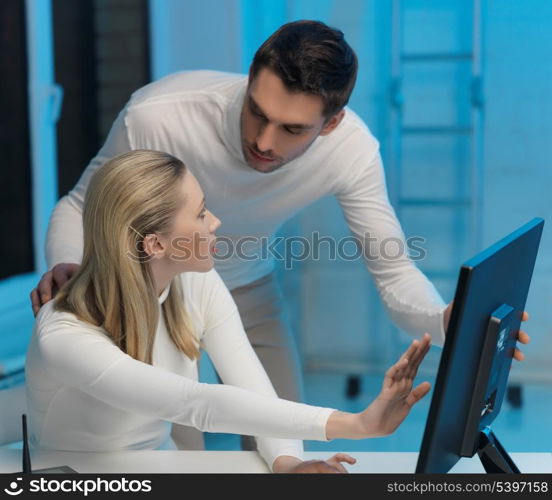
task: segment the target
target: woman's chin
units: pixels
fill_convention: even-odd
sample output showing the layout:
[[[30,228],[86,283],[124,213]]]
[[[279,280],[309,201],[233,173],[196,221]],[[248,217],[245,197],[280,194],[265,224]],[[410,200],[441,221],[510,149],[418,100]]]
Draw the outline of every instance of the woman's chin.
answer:
[[[197,267],[192,271],[196,272],[207,272],[213,269],[214,267],[214,261],[210,256],[209,258],[197,263]]]
[[[210,257],[199,261],[191,262],[187,262],[186,265],[179,266],[175,273],[180,274],[186,272],[207,272],[214,268],[214,261],[212,257]]]

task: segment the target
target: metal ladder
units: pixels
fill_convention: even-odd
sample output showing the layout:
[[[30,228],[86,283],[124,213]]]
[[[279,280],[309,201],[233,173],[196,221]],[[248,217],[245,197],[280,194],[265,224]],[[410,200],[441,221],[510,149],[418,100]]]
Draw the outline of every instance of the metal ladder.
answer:
[[[400,220],[410,208],[425,207],[436,210],[445,209],[460,211],[469,210],[469,252],[473,253],[481,249],[482,237],[482,210],[483,164],[482,148],[483,138],[483,117],[481,36],[482,26],[481,0],[457,1],[458,8],[471,8],[472,33],[471,38],[471,50],[435,52],[412,52],[403,44],[404,20],[405,11],[408,7],[408,0],[393,0],[392,9],[392,44],[391,49],[392,59],[390,96],[391,100],[391,112],[392,142],[388,164],[391,179],[390,188],[391,198]],[[470,177],[470,189],[467,195],[443,198],[430,195],[426,196],[411,197],[403,195],[404,177],[403,144],[405,136],[418,137],[430,136],[464,136],[470,138],[470,157],[462,174]],[[408,70],[420,63],[438,65],[445,63],[456,63],[465,65],[470,61],[470,118],[469,123],[449,124],[436,123],[432,125],[405,123],[404,118],[405,101],[404,94],[404,80]],[[430,278],[456,279],[457,266],[444,269],[424,269],[425,274]]]
[[[391,198],[400,220],[411,207],[426,207],[434,209],[465,210],[469,211],[469,228],[464,237],[469,238],[468,251],[472,254],[481,250],[482,244],[483,168],[483,122],[484,116],[482,46],[482,27],[483,21],[482,0],[457,0],[457,7],[461,9],[471,8],[471,50],[449,51],[413,52],[403,45],[404,15],[409,0],[393,0],[392,9],[392,63],[390,96],[391,100],[392,142],[389,166],[391,175],[392,194]],[[468,195],[448,198],[436,198],[432,196],[409,197],[403,195],[403,140],[405,136],[421,137],[438,134],[452,136],[457,134],[471,138],[469,160],[465,166],[464,175],[469,175],[471,189]],[[420,125],[410,123],[406,124],[404,120],[404,77],[409,68],[422,63],[438,65],[445,63],[454,63],[465,64],[470,63],[469,85],[470,101],[469,123]],[[458,265],[440,269],[431,268],[423,269],[429,279],[436,279],[456,280]],[[512,406],[517,407],[522,406],[521,386],[514,384],[508,387],[507,399]]]
[[[386,165],[390,199],[404,228],[404,219],[412,209],[449,210],[469,220],[467,234],[456,235],[464,241],[469,236],[468,252],[473,253],[481,249],[483,163],[482,152],[483,118],[481,36],[482,23],[481,0],[457,0],[454,9],[469,9],[472,30],[469,50],[447,51],[413,51],[403,45],[405,9],[414,6],[407,0],[393,0],[391,8],[391,76],[390,90],[391,114],[391,140],[386,157]],[[404,137],[411,139],[444,136],[455,137],[460,136],[470,138],[469,159],[463,167],[462,176],[469,175],[469,193],[455,196],[437,197],[432,193],[415,196],[410,196],[404,193],[405,180],[403,150]],[[463,123],[405,123],[405,77],[412,68],[418,67],[422,64],[432,67],[445,64],[457,64],[459,69],[469,64],[469,99],[465,99],[470,110],[463,111],[470,118]],[[437,279],[453,284],[457,278],[459,261],[467,256],[455,255],[448,267],[435,267],[419,266],[431,281]],[[348,398],[353,398],[360,393],[360,377],[351,374],[347,380],[345,392]],[[398,331],[393,327],[391,344],[392,356],[395,360],[403,349]],[[443,8],[443,2],[426,2],[428,9]],[[443,168],[438,163],[435,168]],[[464,16],[469,12],[461,11]]]
[[[390,109],[391,113],[391,141],[387,161],[390,177],[390,198],[407,236],[415,234],[425,235],[429,228],[415,229],[420,225],[428,225],[424,219],[445,221],[439,235],[441,246],[438,252],[428,253],[430,263],[422,261],[416,263],[433,284],[440,283],[452,297],[460,263],[481,249],[482,240],[483,140],[482,53],[482,23],[481,0],[459,0],[445,4],[440,2],[423,4],[423,0],[392,0]],[[414,75],[424,75],[423,71],[451,71],[454,79],[451,83],[456,95],[441,104],[455,110],[446,122],[440,114],[436,113],[444,123],[434,123],[431,108],[434,102],[428,101],[428,114],[424,117],[425,107],[404,97],[410,92],[406,85]],[[430,16],[442,15],[449,7],[459,26],[467,28],[469,18],[471,25],[471,37],[461,41],[454,39],[454,50],[433,50],[440,43],[433,39],[421,50],[415,50],[405,45],[420,44],[424,37],[416,38],[421,28],[431,33]],[[406,178],[419,184],[421,179],[416,179],[420,167],[415,156],[407,163],[404,158],[410,150],[405,146],[417,147],[426,154],[433,143],[441,145],[440,153],[426,171],[438,177],[448,157],[455,175],[450,174],[450,178],[457,183],[449,187],[447,196],[434,194],[447,189],[437,181],[432,183],[430,178],[422,189],[418,188],[415,196],[405,194]],[[391,343],[395,359],[402,351],[404,346],[397,329],[393,330]],[[456,152],[451,148],[460,143],[468,158],[456,165]],[[431,256],[447,256],[446,263],[431,263]],[[421,83],[423,88],[439,84],[431,77]],[[439,31],[437,38],[454,33],[453,26],[447,26],[449,32]],[[412,84],[420,94],[420,82],[414,80]],[[463,109],[458,108],[462,100],[457,98],[464,92]],[[407,177],[405,172],[409,167],[411,171]],[[412,35],[408,44],[406,35]],[[407,10],[418,7],[418,11]],[[422,22],[427,19],[427,26]],[[464,82],[461,89],[459,82]]]

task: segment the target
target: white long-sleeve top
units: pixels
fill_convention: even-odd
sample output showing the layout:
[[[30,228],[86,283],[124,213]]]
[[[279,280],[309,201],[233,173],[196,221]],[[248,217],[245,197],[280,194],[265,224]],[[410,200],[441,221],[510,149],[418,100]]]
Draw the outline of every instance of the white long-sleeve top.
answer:
[[[73,314],[54,310],[52,300],[42,307],[37,317],[27,355],[26,368],[26,384],[31,445],[38,448],[72,451],[110,451],[132,449],[154,449],[170,447],[170,422],[193,426],[203,431],[232,433],[257,436],[258,450],[270,468],[277,456],[288,455],[302,458],[302,439],[326,440],[326,422],[333,409],[312,406],[279,399],[246,336],[234,301],[216,271],[204,273],[185,273],[179,276],[183,286],[184,303],[201,346],[209,355],[224,384],[206,384],[198,382],[197,364],[177,349],[168,334],[161,312],[161,305],[168,295],[170,286],[159,297],[160,318],[156,332],[152,365],[137,361],[115,346],[103,329],[80,320]]]
[[[388,199],[378,143],[362,120],[348,108],[343,120],[332,133],[317,138],[304,154],[271,173],[259,173],[246,164],[241,147],[240,116],[247,83],[247,76],[209,71],[176,72],[135,92],[114,123],[103,147],[87,167],[74,189],[58,203],[50,220],[46,251],[49,267],[61,262],[80,263],[82,256],[82,206],[88,183],[93,172],[111,157],[133,149],[153,149],[168,152],[184,162],[201,184],[209,207],[223,222],[218,236],[233,244],[244,237],[255,237],[257,242],[249,242],[241,247],[246,256],[260,255],[261,238],[271,238],[283,222],[314,201],[326,195],[336,195],[352,233],[364,241],[365,236],[371,238],[370,248],[365,248],[365,262],[390,317],[397,326],[412,333],[430,332],[436,345],[444,341],[443,316],[445,304],[434,287],[406,254],[392,259],[382,256],[383,241],[401,241],[406,249],[403,232]],[[229,289],[249,283],[271,272],[275,263],[270,258],[242,259],[235,255],[231,258],[217,259],[216,268]],[[223,255],[230,245],[221,246]]]

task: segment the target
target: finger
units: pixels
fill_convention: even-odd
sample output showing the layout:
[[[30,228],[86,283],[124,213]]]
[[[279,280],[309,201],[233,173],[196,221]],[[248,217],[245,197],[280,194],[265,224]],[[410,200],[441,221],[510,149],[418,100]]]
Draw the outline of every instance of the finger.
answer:
[[[528,344],[530,341],[530,336],[525,332],[520,330],[518,333],[518,341],[523,344]]]
[[[415,351],[417,349],[418,341],[414,340],[408,348],[400,357],[398,361],[388,369],[385,375],[389,377],[395,377],[398,373],[406,364],[405,364],[410,357]]]
[[[404,376],[414,377],[416,373],[420,364],[429,350],[431,346],[431,337],[427,332],[422,338],[418,347],[418,348],[412,355],[409,359],[409,363],[405,370]]]
[[[416,355],[416,360],[410,361],[409,365],[405,371],[405,376],[410,377],[408,378],[414,379],[418,372],[419,367],[421,363],[429,351],[431,346],[430,344],[426,344]]]
[[[58,288],[61,288],[65,282],[67,282],[69,278],[68,274],[61,268],[57,266],[52,269],[53,277],[53,279],[55,282]]]
[[[329,461],[327,462],[339,472],[342,473],[348,473],[347,469],[340,463],[338,461],[332,462],[334,461]]]
[[[416,339],[412,341],[412,342],[408,348],[401,356],[395,365],[392,366],[393,372],[392,378],[396,379],[404,377],[404,371],[411,359],[415,354],[421,342]]]
[[[357,460],[353,457],[345,453],[337,453],[328,460],[328,462],[334,463],[342,462],[346,462],[352,465],[356,463]]]
[[[406,400],[406,404],[411,407],[420,400],[430,391],[431,387],[430,383],[426,381],[422,383],[412,390]]]
[[[321,460],[319,461],[315,461],[315,465],[314,468],[309,469],[308,472],[314,473],[337,474],[343,472],[339,468],[325,461]]]
[[[522,314],[522,319],[520,320],[524,321],[528,321],[530,317],[530,315],[526,312],[528,311],[524,311]]]
[[[407,371],[410,373],[415,373],[417,370],[420,364],[429,350],[431,346],[431,337],[427,332],[423,337],[416,351],[409,360],[409,366]]]
[[[36,288],[31,291],[30,296],[31,301],[32,305],[32,308],[35,318],[39,311],[41,306],[38,290]]]
[[[406,367],[408,363],[408,358],[402,358],[386,371],[384,382],[384,386],[390,386],[393,382],[402,378],[402,373]]]
[[[518,361],[523,361],[525,358],[524,354],[518,349],[516,347],[513,358]]]
[[[47,301],[51,299],[52,285],[52,272],[48,271],[43,275],[41,280],[37,286],[40,298],[42,304],[46,303]]]

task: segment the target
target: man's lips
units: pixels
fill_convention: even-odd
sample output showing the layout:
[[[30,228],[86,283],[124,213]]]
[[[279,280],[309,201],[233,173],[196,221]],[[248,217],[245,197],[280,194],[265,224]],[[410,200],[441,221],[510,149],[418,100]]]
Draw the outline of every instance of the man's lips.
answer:
[[[248,146],[249,151],[252,156],[256,159],[261,160],[259,161],[269,162],[274,161],[274,158],[268,158],[258,154],[252,148]]]

